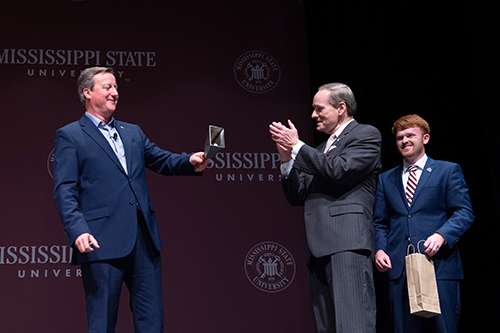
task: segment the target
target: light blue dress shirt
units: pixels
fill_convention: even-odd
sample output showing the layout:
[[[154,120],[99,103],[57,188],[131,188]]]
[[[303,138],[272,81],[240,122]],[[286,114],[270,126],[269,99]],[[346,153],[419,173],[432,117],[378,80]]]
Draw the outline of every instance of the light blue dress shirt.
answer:
[[[108,124],[106,124],[102,121],[96,117],[86,112],[86,116],[88,116],[91,121],[95,124],[106,139],[115,153],[119,160],[126,173],[128,173],[127,169],[125,153],[122,141],[118,132],[115,126],[115,121],[113,116]]]

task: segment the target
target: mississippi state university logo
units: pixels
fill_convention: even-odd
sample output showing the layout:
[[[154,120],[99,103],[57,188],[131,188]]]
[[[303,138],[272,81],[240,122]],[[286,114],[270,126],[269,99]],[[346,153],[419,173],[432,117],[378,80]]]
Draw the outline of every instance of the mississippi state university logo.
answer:
[[[237,82],[246,90],[253,93],[265,93],[275,88],[280,79],[281,71],[277,61],[270,55],[261,51],[249,51],[240,56],[237,60],[234,67],[234,74]]]
[[[48,158],[47,159],[46,166],[47,164],[47,170],[52,179],[53,177],[54,179],[53,174],[53,165],[54,155],[55,147],[49,154]]]
[[[275,293],[285,290],[292,282],[295,276],[296,269],[295,260],[289,251],[279,244],[272,242],[263,242],[254,246],[246,255],[244,266],[246,275],[249,281],[258,289],[264,292]]]

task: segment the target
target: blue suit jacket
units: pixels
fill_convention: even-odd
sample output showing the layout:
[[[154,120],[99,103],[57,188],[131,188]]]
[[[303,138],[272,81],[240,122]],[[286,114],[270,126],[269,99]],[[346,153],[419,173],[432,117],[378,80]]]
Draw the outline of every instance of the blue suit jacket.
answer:
[[[81,254],[75,247],[72,260],[73,264],[124,257],[130,253],[135,245],[137,230],[137,208],[142,210],[151,237],[158,251],[163,248],[154,211],[150,201],[146,181],[145,167],[164,175],[195,175],[194,168],[189,162],[189,154],[173,154],[160,148],[149,141],[137,125],[114,121],[124,146],[128,173],[124,169],[107,141],[99,130],[85,114],[81,119],[56,131],[54,162],[54,198],[69,244],[73,245],[77,237],[84,233],[93,233],[101,248],[86,254]]]
[[[388,254],[391,260],[392,266],[388,273],[390,279],[397,279],[403,272],[409,240],[416,247],[419,240],[425,240],[436,231],[445,238],[446,242],[434,257],[434,262],[437,279],[463,279],[463,273],[457,243],[466,230],[470,227],[474,219],[473,211],[466,184],[460,166],[451,162],[438,161],[428,158],[427,162],[417,185],[411,207],[408,207],[402,182],[402,165],[379,175],[375,201],[374,219],[375,239],[375,250],[383,250]],[[419,250],[423,253],[424,249],[421,242]]]

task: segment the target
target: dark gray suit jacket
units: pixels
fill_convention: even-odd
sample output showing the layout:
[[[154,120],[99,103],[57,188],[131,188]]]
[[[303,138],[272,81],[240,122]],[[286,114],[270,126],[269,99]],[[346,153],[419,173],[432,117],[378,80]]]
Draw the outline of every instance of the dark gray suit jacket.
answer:
[[[288,178],[282,180],[282,186],[286,197],[290,204],[297,206],[305,206],[305,221],[308,245],[311,252],[316,258],[344,251],[355,250],[368,250],[373,252],[373,231],[372,218],[377,177],[381,170],[380,154],[381,146],[381,134],[374,126],[358,124],[354,119],[344,130],[333,144],[335,147],[326,154],[323,153],[325,142],[316,148],[304,145],[296,156],[292,171]]]

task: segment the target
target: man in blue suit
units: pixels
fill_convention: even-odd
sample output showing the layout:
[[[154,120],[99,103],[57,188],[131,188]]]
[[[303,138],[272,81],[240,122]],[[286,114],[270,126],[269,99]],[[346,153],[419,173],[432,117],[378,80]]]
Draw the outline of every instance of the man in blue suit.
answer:
[[[375,199],[374,224],[375,234],[375,265],[379,271],[388,273],[390,288],[390,301],[394,318],[394,332],[457,332],[460,313],[460,290],[459,281],[464,278],[457,244],[460,238],[473,222],[474,217],[467,187],[460,166],[453,163],[433,160],[425,154],[425,146],[429,141],[429,124],[418,115],[407,115],[396,121],[392,129],[396,137],[397,147],[403,158],[403,164],[379,175],[379,179]],[[410,314],[406,280],[405,259],[407,248],[410,243],[416,248],[419,240],[426,240],[423,244],[426,254],[434,259],[434,264],[442,314],[431,318],[425,318]]]
[[[73,248],[72,264],[81,265],[86,300],[88,332],[115,332],[120,294],[123,282],[130,291],[130,307],[133,313],[135,332],[161,332],[163,328],[163,313],[160,251],[163,247],[154,211],[150,201],[146,181],[145,167],[163,175],[199,175],[209,162],[204,160],[201,152],[190,155],[169,153],[150,142],[137,125],[117,121],[112,117],[119,98],[116,81],[111,68],[93,67],[83,71],[78,80],[78,93],[86,111],[81,119],[57,130],[55,143],[54,166],[54,198],[69,243]],[[194,165],[198,165],[195,173]]]

